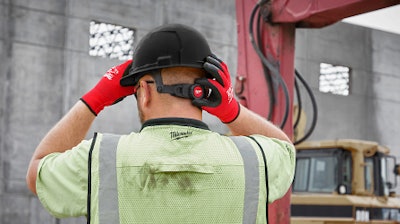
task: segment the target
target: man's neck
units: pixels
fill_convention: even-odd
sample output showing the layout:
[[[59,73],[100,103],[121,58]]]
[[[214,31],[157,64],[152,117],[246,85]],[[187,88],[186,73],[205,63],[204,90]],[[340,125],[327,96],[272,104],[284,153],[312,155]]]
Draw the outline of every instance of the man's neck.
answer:
[[[146,120],[153,119],[162,118],[175,117],[191,119],[198,120],[202,121],[202,110],[194,106],[188,101],[186,102],[182,103],[172,103],[167,105],[163,105],[159,104],[151,108],[149,112]]]

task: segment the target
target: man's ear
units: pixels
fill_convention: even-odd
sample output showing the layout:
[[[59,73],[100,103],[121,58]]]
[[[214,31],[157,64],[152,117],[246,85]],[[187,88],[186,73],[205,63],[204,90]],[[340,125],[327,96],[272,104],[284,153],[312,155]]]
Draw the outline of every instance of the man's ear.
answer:
[[[152,97],[151,86],[145,81],[143,80],[139,82],[140,88],[141,88],[141,92],[139,96],[137,97],[141,97],[141,104],[142,108],[147,107],[151,101]]]

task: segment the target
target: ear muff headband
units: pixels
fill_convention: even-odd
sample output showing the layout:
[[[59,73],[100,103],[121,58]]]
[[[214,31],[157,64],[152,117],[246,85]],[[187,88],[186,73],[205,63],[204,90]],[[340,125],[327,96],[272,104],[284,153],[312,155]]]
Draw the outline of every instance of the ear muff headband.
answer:
[[[151,74],[155,81],[157,89],[157,92],[162,93],[167,93],[173,96],[190,99],[201,99],[204,97],[205,93],[205,88],[199,84],[184,84],[164,85],[163,83],[160,70],[153,70]]]

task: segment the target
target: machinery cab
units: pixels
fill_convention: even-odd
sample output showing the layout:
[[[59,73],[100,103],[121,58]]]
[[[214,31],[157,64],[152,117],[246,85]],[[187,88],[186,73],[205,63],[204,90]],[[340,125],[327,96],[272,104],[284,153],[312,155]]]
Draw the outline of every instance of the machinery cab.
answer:
[[[296,146],[297,151],[296,160],[296,171],[292,191],[291,219],[293,223],[305,223],[318,220],[322,223],[334,222],[341,223],[351,223],[363,221],[382,223],[400,223],[400,199],[395,196],[394,189],[397,185],[396,176],[400,173],[395,157],[388,155],[390,150],[374,142],[355,140],[337,140],[330,141],[306,142]]]

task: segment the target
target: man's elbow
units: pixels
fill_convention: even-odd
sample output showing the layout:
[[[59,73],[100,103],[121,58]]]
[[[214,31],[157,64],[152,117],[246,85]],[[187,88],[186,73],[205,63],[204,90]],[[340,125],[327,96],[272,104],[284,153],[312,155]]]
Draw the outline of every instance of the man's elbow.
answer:
[[[37,195],[36,188],[37,168],[37,166],[35,166],[34,162],[32,162],[29,167],[27,172],[26,179],[27,186],[30,191],[34,194]]]

